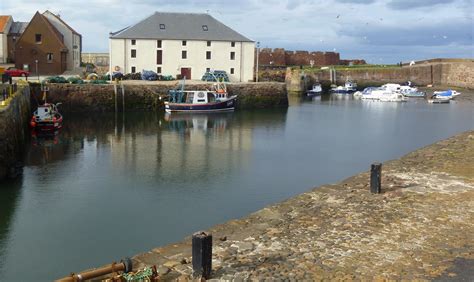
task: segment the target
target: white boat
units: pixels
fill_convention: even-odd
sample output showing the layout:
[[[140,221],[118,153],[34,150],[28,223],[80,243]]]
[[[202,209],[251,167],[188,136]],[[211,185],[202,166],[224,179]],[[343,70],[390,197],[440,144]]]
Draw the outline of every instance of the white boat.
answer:
[[[403,94],[394,92],[396,93],[386,94],[382,95],[379,100],[383,102],[405,102],[408,100]]]
[[[313,96],[320,95],[322,92],[322,87],[320,83],[315,83],[312,87],[312,89],[311,89],[306,92],[307,96]]]
[[[338,94],[351,94],[357,91],[357,83],[353,82],[350,78],[347,78],[345,83],[344,86],[332,86],[331,91],[331,93]]]
[[[446,104],[450,103],[451,99],[435,98],[431,98],[433,99],[428,99],[428,103],[437,104]]]
[[[358,91],[354,93],[354,98],[361,98],[365,95],[369,95],[373,92],[372,91],[379,89],[379,87],[368,87],[366,88],[362,91]]]
[[[352,93],[356,91],[357,91],[357,83],[353,82],[350,78],[347,78],[344,86],[348,92],[352,92]]]
[[[423,98],[426,96],[424,92],[419,91],[418,88],[405,85],[400,87],[400,93],[401,93],[406,97],[419,98]]]
[[[454,90],[449,90],[445,91],[435,91],[433,94],[432,98],[441,99],[453,99],[457,96],[461,95],[461,93]]]
[[[400,85],[398,84],[386,84],[379,88],[377,88],[367,89],[366,93],[365,93],[361,95],[361,99],[366,100],[377,100],[385,102],[403,102],[407,101],[407,98],[403,96],[404,95],[400,93]]]

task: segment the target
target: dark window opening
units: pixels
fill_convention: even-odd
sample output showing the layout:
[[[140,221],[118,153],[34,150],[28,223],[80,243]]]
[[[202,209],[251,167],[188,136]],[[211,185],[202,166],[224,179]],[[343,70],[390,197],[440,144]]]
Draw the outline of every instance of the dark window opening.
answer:
[[[161,40],[157,40],[157,48],[162,48],[162,41]]]
[[[131,73],[135,73],[136,72],[136,68],[137,67],[133,66],[131,68]]]
[[[163,64],[162,63],[162,50],[157,50],[157,58],[156,63],[159,65]]]
[[[210,68],[206,68],[206,72],[210,72]]]
[[[134,39],[131,40],[131,45],[136,45],[136,40]]]
[[[235,52],[230,52],[230,60],[235,60]]]
[[[208,26],[207,25],[203,25],[202,27],[203,31],[208,31]]]
[[[187,41],[183,40],[182,42],[182,46],[186,46],[187,45]]]
[[[230,74],[234,74],[234,68],[231,68],[230,70]]]
[[[136,49],[131,49],[131,58],[136,58]]]
[[[161,30],[164,30],[165,28],[165,24],[160,24],[159,26]]]
[[[47,61],[48,63],[52,63],[53,61],[53,54],[51,53],[47,53]]]
[[[41,43],[42,41],[42,35],[40,34],[35,34],[35,42],[37,43]]]
[[[235,42],[231,42],[231,47],[235,47]]]
[[[187,51],[182,51],[182,59],[187,59]]]
[[[161,74],[162,72],[162,68],[161,67],[157,67],[157,74]]]
[[[208,47],[211,46],[211,41],[207,41],[207,45]]]
[[[211,51],[207,51],[206,54],[206,59],[210,60],[211,58]]]

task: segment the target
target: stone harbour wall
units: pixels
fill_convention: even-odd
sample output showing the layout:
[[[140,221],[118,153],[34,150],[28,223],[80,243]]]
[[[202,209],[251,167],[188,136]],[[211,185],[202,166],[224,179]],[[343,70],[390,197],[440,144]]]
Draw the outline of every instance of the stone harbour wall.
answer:
[[[452,63],[445,63],[423,64],[411,66],[395,67],[391,67],[363,68],[359,69],[355,68],[339,69],[336,70],[336,84],[342,85],[348,77],[357,82],[360,88],[371,86],[381,85],[387,83],[404,83],[411,80],[415,85],[430,85],[474,89],[474,63],[470,62],[454,62]],[[300,70],[287,68],[286,77],[287,90],[290,92],[306,91],[315,81],[326,83],[330,82],[330,74],[329,70],[321,70],[320,68]]]
[[[115,102],[116,98],[114,89],[115,85],[107,84],[103,85],[87,84],[78,85],[74,84],[48,84],[49,90],[47,97],[48,102],[57,103],[61,102],[60,110],[67,112],[110,112],[115,111]],[[245,83],[227,84],[229,95],[238,95],[236,109],[262,108],[283,107],[288,106],[288,101],[285,83],[270,82],[268,83]],[[125,111],[151,110],[163,110],[163,102],[159,97],[166,95],[170,89],[176,89],[179,82],[169,83],[126,82],[117,86],[117,100],[118,110],[122,111],[123,106],[122,85],[125,91]],[[186,90],[211,89],[212,83],[200,83],[186,82]],[[42,99],[43,95],[39,85],[35,85],[33,92],[34,94],[33,103],[35,104]]]
[[[342,281],[407,281],[446,280],[467,281],[474,276],[474,212],[474,131],[468,131],[410,153],[399,159],[384,163],[382,169],[382,194],[372,194],[369,190],[369,172],[361,173],[336,184],[322,186],[282,202],[269,206],[246,217],[229,221],[206,230],[213,235],[211,279],[215,281],[261,281],[265,280]],[[182,241],[153,249],[132,258],[134,271],[155,264],[162,281],[186,281],[192,279],[191,237],[187,237]]]
[[[10,177],[15,177],[18,171],[16,170],[21,167],[20,162],[21,162],[25,143],[28,137],[28,124],[31,112],[30,97],[30,89],[28,85],[22,85],[24,86],[19,86],[11,101],[6,107],[0,106],[0,181]]]

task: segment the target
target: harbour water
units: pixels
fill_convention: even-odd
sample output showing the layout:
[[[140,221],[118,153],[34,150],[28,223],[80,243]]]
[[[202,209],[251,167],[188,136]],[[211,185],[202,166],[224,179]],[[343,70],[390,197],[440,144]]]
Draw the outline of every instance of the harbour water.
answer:
[[[325,183],[331,183],[368,169],[372,162],[397,158],[416,149],[474,127],[474,109],[472,103],[455,102],[445,105],[432,105],[423,100],[413,99],[406,103],[388,103],[352,100],[348,97],[325,96],[314,99],[291,98],[289,109],[248,111],[213,115],[167,115],[155,113],[128,113],[124,115],[65,115],[65,126],[59,136],[49,139],[35,139],[28,145],[23,176],[18,180],[0,184],[0,281],[46,281],[143,252],[160,245],[180,240],[191,233],[247,214]]]

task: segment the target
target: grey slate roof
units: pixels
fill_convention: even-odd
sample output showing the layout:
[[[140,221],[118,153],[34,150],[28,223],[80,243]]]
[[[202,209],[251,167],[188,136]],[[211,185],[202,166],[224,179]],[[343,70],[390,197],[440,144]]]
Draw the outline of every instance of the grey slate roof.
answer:
[[[110,38],[115,39],[163,39],[186,40],[231,41],[254,42],[218,21],[208,14],[186,13],[173,13],[155,12],[154,14],[134,25],[119,31],[110,34]],[[164,24],[166,29],[160,29],[160,24]],[[207,31],[203,30],[203,26],[207,26]]]
[[[13,22],[11,25],[9,32],[11,34],[22,34],[28,25],[30,23],[26,22]]]

